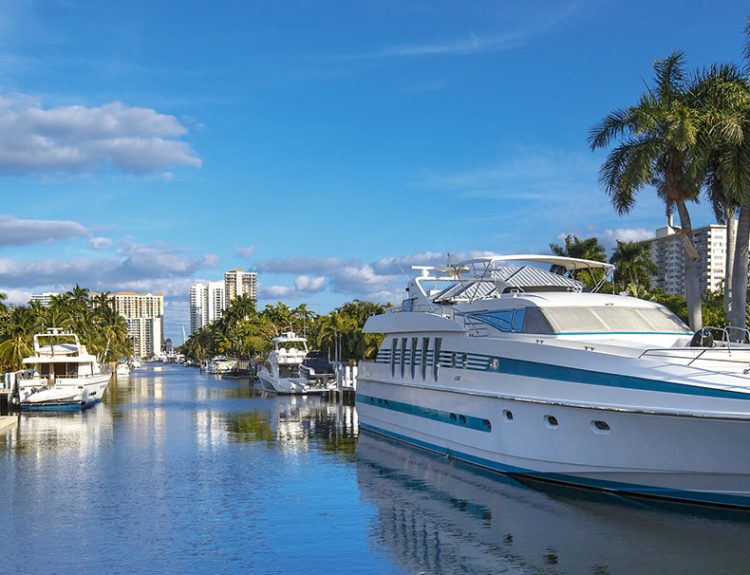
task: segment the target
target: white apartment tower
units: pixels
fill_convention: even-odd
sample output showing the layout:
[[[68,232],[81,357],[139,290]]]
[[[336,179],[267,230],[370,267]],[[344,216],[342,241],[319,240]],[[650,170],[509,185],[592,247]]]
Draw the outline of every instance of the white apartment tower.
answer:
[[[650,246],[652,260],[658,268],[658,274],[651,278],[652,287],[662,289],[667,295],[685,295],[685,251],[679,230],[673,227],[670,220],[668,226],[656,230],[656,237],[646,241]],[[701,294],[722,289],[725,275],[726,227],[722,225],[710,225],[693,230],[692,237],[699,256],[698,264]]]
[[[164,302],[162,293],[149,294],[141,294],[133,292],[119,292],[110,295],[110,304],[114,310],[124,317],[128,326],[128,335],[133,340],[135,356],[142,358],[156,356],[161,354],[163,334]]]
[[[201,328],[222,317],[225,306],[225,286],[224,282],[213,282],[201,283],[193,285],[190,292],[190,334]]]
[[[254,301],[257,301],[257,274],[253,272],[245,272],[240,269],[236,269],[225,272],[224,279],[225,305],[227,309],[233,300],[240,295],[246,295]]]

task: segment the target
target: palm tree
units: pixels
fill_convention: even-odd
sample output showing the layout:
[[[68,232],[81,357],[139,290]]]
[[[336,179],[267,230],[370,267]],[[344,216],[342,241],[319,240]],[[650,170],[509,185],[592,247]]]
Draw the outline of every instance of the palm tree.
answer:
[[[732,188],[740,201],[740,206],[733,266],[734,271],[731,284],[732,296],[732,302],[729,315],[730,325],[744,330],[747,325],[746,311],[747,307],[748,269],[749,258],[748,253],[748,245],[750,241],[750,104],[746,104],[739,117],[738,126],[740,130],[740,136],[734,139],[722,160],[723,165],[728,166],[727,171],[732,174],[733,183]],[[746,72],[750,75],[750,16],[745,26],[745,45],[743,53],[746,67]],[[746,79],[744,83],[746,90],[750,93],[750,80]]]
[[[632,283],[635,287],[637,292],[641,286],[647,291],[650,286],[650,276],[658,273],[658,269],[650,257],[650,249],[647,243],[639,242],[626,242],[617,240],[617,245],[609,262],[615,265],[614,281],[620,288],[625,289]]]
[[[690,326],[695,330],[702,328],[700,283],[697,265],[698,253],[692,240],[692,225],[686,202],[697,199],[702,179],[696,173],[695,162],[701,116],[695,104],[683,70],[685,58],[683,52],[677,51],[664,60],[654,63],[655,84],[642,95],[637,105],[610,113],[590,131],[589,142],[592,150],[608,147],[613,140],[619,140],[619,145],[612,149],[600,170],[600,180],[619,215],[630,211],[636,203],[635,195],[646,186],[653,186],[665,202],[668,214],[675,210],[679,215],[681,227],[679,231],[686,254],[685,269],[685,281]]]
[[[15,371],[21,369],[23,358],[31,355],[33,351],[33,337],[36,332],[35,319],[30,309],[26,307],[17,307],[12,310],[4,320],[0,337],[0,362],[4,370]]]
[[[605,249],[599,242],[598,238],[594,237],[588,238],[582,240],[576,236],[568,234],[565,238],[563,246],[552,243],[548,245],[553,254],[560,256],[604,262],[606,261],[606,253]],[[581,274],[575,271],[568,273],[571,277],[583,282],[589,289],[593,289],[603,277],[603,270],[587,270],[588,274]],[[558,274],[563,275],[567,274],[565,268],[558,266],[552,266],[551,271]]]

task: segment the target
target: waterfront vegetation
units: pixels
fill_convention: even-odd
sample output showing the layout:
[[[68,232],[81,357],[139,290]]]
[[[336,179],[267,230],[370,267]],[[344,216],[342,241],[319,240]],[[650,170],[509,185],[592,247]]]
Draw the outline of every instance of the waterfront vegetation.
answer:
[[[345,304],[326,315],[320,315],[308,309],[304,303],[292,309],[281,301],[274,305],[266,305],[264,309],[256,311],[253,301],[245,295],[234,300],[221,318],[194,332],[178,350],[193,361],[202,361],[218,355],[226,355],[261,360],[265,359],[272,347],[271,339],[285,332],[293,332],[307,337],[309,346],[327,352],[331,358],[344,361],[375,357],[383,336],[363,333],[362,329],[368,316],[384,312],[386,306],[357,300]]]
[[[654,79],[635,105],[610,113],[590,131],[589,142],[592,149],[607,148],[614,144],[600,170],[600,180],[614,207],[621,215],[628,212],[635,206],[637,193],[647,186],[653,187],[664,202],[667,213],[677,212],[680,223],[679,232],[685,251],[685,277],[687,316],[691,329],[700,329],[704,323],[703,308],[707,300],[701,297],[699,281],[698,254],[692,236],[692,226],[688,205],[699,200],[703,193],[711,203],[720,223],[726,223],[731,237],[735,214],[739,213],[735,243],[727,246],[727,284],[723,310],[732,326],[744,328],[746,324],[746,296],[748,284],[748,244],[750,240],[750,73],[750,17],[745,28],[744,64],[717,64],[690,73],[686,71],[686,55],[679,50],[654,64]]]
[[[14,371],[22,368],[22,358],[33,354],[33,336],[38,333],[44,333],[50,328],[60,328],[66,332],[77,334],[90,353],[95,354],[102,363],[116,363],[120,358],[132,356],[133,345],[127,333],[126,320],[109,305],[109,294],[103,293],[92,297],[88,289],[76,285],[72,290],[52,297],[48,306],[43,306],[38,302],[33,302],[28,305],[9,307],[5,305],[6,295],[0,293],[0,370],[5,371]]]

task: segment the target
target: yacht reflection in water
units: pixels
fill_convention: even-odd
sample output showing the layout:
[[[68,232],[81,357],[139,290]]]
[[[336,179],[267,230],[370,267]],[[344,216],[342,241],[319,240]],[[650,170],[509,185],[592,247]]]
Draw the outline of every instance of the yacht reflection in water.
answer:
[[[356,453],[358,480],[362,494],[378,508],[379,523],[374,535],[407,572],[444,573],[555,573],[605,575],[641,573],[673,573],[692,574],[745,572],[750,561],[750,517],[747,513],[689,509],[665,504],[653,505],[570,488],[543,487],[543,491],[523,485],[509,477],[493,475],[364,433],[359,437]]]
[[[102,444],[111,444],[113,433],[113,422],[112,413],[108,406],[100,403],[86,411],[72,412],[57,412],[23,413],[19,415],[18,425],[4,433],[0,433],[0,443],[4,438],[7,445],[15,450],[33,454],[41,460],[46,456],[59,457],[61,452],[66,453],[70,450],[75,450],[80,461],[97,454]]]

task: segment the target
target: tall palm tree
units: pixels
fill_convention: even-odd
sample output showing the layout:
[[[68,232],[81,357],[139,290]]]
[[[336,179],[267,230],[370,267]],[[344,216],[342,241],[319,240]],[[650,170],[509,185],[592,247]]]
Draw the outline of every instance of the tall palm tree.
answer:
[[[620,142],[609,154],[600,171],[600,181],[619,214],[625,214],[633,208],[636,202],[636,194],[646,186],[653,186],[666,203],[667,213],[677,210],[681,226],[679,231],[686,254],[685,269],[686,296],[691,327],[695,330],[702,328],[701,301],[697,252],[692,237],[692,225],[687,204],[698,197],[701,179],[694,170],[701,116],[694,103],[684,71],[685,55],[678,50],[665,59],[654,63],[655,81],[641,97],[637,105],[610,113],[590,131],[589,142],[592,150],[608,147],[614,139]]]
[[[750,240],[750,105],[746,105],[740,117],[739,125],[741,134],[727,152],[722,162],[735,177],[732,187],[740,200],[740,205],[733,267],[734,273],[732,277],[732,303],[729,316],[731,326],[745,329],[747,325],[746,311],[747,307],[748,267],[749,260],[748,247]],[[745,46],[743,52],[747,74],[750,74],[750,17],[748,17],[745,29]],[[750,80],[746,79],[744,85],[750,92]]]
[[[742,144],[745,139],[747,110],[750,105],[750,91],[744,77],[735,65],[714,65],[697,75],[694,90],[697,102],[703,112],[702,147],[705,157],[705,177],[704,186],[718,222],[726,226],[727,240],[726,244],[724,304],[725,314],[728,318],[731,309],[736,230],[735,216],[747,193],[747,169],[747,156],[742,159]]]
[[[617,240],[617,245],[610,259],[610,263],[615,265],[614,281],[620,288],[625,289],[632,283],[638,292],[641,286],[647,291],[650,286],[650,276],[658,273],[658,269],[650,257],[650,249],[647,243],[639,242],[626,242]]]

